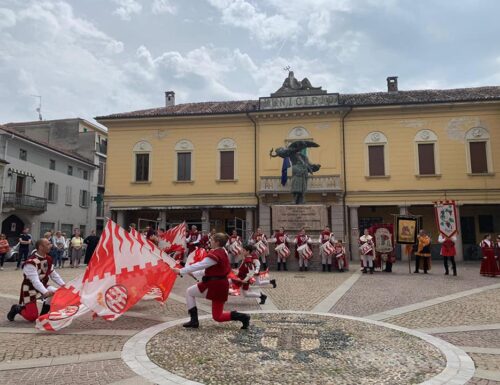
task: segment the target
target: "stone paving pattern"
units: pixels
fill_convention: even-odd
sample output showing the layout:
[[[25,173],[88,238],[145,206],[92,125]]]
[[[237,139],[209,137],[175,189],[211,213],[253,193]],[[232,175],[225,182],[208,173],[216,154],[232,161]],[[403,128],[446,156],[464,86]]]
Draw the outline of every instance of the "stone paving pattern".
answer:
[[[202,326],[203,332],[185,329],[179,326],[160,332],[148,342],[148,354],[152,361],[178,375],[201,383],[225,385],[234,384],[288,384],[295,383],[351,385],[366,384],[394,385],[419,383],[436,375],[444,369],[446,362],[440,350],[414,336],[387,328],[339,318],[292,314],[261,314],[252,316],[252,329],[241,333],[238,325],[218,325],[212,321],[203,321]],[[241,370],[227,362],[240,363],[246,370]]]
[[[113,322],[83,318],[75,321],[64,334],[22,334],[10,333],[5,329],[0,334],[0,384],[74,385],[81,384],[111,384],[122,379],[133,379],[138,377],[120,359],[98,358],[93,362],[65,364],[46,367],[11,370],[1,369],[2,364],[10,362],[20,363],[28,359],[57,356],[70,360],[73,354],[91,354],[119,350],[129,337],[121,336],[98,335],[97,330],[141,330],[160,323],[162,319],[175,319],[187,317],[185,304],[170,298],[165,306],[161,306],[155,301],[142,301],[133,308],[141,317],[124,316]],[[363,275],[332,308],[331,312],[359,316],[365,316],[443,296],[493,284],[500,283],[500,279],[480,277],[478,263],[463,263],[458,266],[459,277],[444,276],[441,264],[434,264],[430,274],[408,274],[407,265],[398,262],[395,266],[393,275],[377,272],[373,275]],[[500,323],[500,290],[495,289],[393,317],[388,321],[412,328],[438,327]],[[356,266],[353,262],[351,271],[345,274],[313,272],[271,272],[272,278],[277,279],[278,289],[262,288],[279,310],[311,310],[351,276]],[[20,328],[33,330],[33,325],[19,318],[13,324],[5,319],[5,314],[17,300],[22,273],[14,270],[13,263],[7,263],[5,271],[0,271],[0,314],[0,328]],[[449,333],[436,333],[435,336],[460,346],[500,349],[500,329],[476,331],[472,330]],[[500,385],[500,355],[470,353],[478,368],[494,374],[498,380],[487,380],[476,376],[467,383],[473,385]],[[225,310],[255,310],[260,308],[256,300],[239,297],[230,297]],[[241,335],[237,325],[219,325],[209,321],[202,321],[202,328],[189,336],[204,336],[200,332],[207,327],[235,335]],[[195,283],[192,279],[185,278],[177,280],[172,292],[183,300],[187,287]],[[66,268],[59,271],[67,282],[85,270],[72,269]],[[297,375],[293,383],[311,383]],[[96,329],[96,335],[80,335],[70,334],[82,331],[90,334]],[[210,306],[210,302],[202,299],[198,303]],[[29,340],[38,341],[30,347]],[[366,383],[380,384],[380,380]],[[322,380],[321,385],[330,383]]]

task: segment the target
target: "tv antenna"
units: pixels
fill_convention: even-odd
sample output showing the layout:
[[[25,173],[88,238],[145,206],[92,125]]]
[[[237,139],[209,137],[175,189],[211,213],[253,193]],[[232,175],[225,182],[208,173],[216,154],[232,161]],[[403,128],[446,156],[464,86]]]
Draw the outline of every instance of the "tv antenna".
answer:
[[[288,65],[284,67],[283,70],[287,72],[289,72],[291,69],[290,65]]]
[[[42,96],[40,95],[30,95],[39,99],[39,103],[37,108],[36,109],[36,110],[38,113],[39,120],[42,121],[42,119],[43,121],[41,112],[42,104]]]

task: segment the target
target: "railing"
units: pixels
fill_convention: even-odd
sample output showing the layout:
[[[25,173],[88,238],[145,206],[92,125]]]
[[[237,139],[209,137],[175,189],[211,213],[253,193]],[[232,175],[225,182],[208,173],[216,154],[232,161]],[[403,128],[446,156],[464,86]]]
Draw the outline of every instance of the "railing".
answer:
[[[3,208],[12,208],[20,210],[26,210],[42,212],[46,211],[47,207],[47,199],[39,197],[11,192],[4,193]]]
[[[327,175],[325,176],[312,176],[308,177],[307,190],[310,193],[317,193],[338,192],[342,191],[340,175]],[[289,193],[290,191],[291,177],[288,177],[288,181],[284,187],[281,183],[281,177],[277,176],[272,176],[268,177],[261,177],[259,193]]]

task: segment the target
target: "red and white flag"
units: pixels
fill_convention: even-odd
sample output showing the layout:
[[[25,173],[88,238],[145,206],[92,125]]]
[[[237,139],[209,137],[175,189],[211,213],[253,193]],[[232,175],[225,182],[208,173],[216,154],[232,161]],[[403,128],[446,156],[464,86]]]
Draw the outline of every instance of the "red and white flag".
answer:
[[[179,253],[183,254],[185,250],[186,246],[186,223],[184,222],[177,226],[164,232],[160,236],[160,240],[164,245],[163,250],[168,253]]]

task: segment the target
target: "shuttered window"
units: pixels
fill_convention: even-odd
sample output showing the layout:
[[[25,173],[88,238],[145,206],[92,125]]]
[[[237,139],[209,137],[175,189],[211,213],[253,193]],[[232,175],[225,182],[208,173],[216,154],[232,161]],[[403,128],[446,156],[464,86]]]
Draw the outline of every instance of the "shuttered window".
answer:
[[[149,181],[149,154],[136,154],[136,179],[134,179],[138,182]]]
[[[52,203],[56,203],[58,199],[58,185],[54,183],[50,182],[45,182],[45,193],[44,195],[48,202]]]
[[[469,142],[470,150],[470,155],[471,173],[488,173],[488,167],[486,145],[486,141],[476,141],[474,142]]]
[[[177,180],[180,181],[190,181],[191,179],[191,153],[189,152],[178,152],[177,155],[177,161],[178,165],[177,170]]]
[[[234,151],[221,151],[220,154],[220,179],[223,180],[233,180],[234,178]]]
[[[369,176],[385,176],[385,170],[384,149],[384,145],[368,145],[369,165]]]
[[[418,144],[419,170],[419,175],[435,175],[435,170],[434,147],[434,143],[421,143]]]

